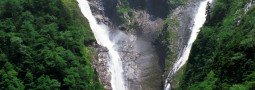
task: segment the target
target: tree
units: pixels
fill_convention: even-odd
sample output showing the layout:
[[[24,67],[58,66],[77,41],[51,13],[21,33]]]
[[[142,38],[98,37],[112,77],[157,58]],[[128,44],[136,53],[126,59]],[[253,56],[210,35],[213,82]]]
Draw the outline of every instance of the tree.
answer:
[[[15,17],[20,16],[18,15],[22,12],[23,8],[21,4],[20,0],[3,0],[5,1],[1,1],[5,3],[4,6],[5,4],[3,11],[4,9],[3,14],[5,15],[2,15],[6,18],[11,18],[12,17],[17,18]]]
[[[46,90],[52,89],[56,89],[60,88],[61,85],[62,84],[55,79],[52,79],[48,76],[47,75],[43,75],[37,79],[37,85],[36,89],[48,89]]]
[[[84,43],[84,37],[87,40],[94,40],[94,38],[91,30],[90,30],[88,21],[83,16],[79,9],[75,0],[68,1],[68,3],[62,0],[1,0],[0,3],[0,73],[0,89],[54,89],[69,88],[84,89],[98,88],[103,89],[97,78],[95,77],[94,72],[90,65],[86,65],[91,61],[91,58],[86,58],[90,60],[81,60],[85,58],[83,57],[91,56],[91,53],[82,51],[85,46]],[[74,77],[75,82],[68,83],[66,80],[73,80],[69,77]],[[80,72],[84,70],[88,71],[88,74],[83,72]],[[94,82],[97,84],[88,84],[88,82]],[[68,70],[75,67],[77,68],[73,70]],[[68,71],[72,71],[72,73],[67,73]],[[72,11],[68,10],[72,8]],[[85,45],[88,46],[89,44]],[[67,83],[66,85],[63,84]]]
[[[22,81],[17,78],[18,72],[15,71],[13,65],[9,62],[7,61],[4,65],[0,71],[0,77],[1,75],[0,81],[1,79],[0,86],[2,86],[1,89],[24,89],[24,86]]]

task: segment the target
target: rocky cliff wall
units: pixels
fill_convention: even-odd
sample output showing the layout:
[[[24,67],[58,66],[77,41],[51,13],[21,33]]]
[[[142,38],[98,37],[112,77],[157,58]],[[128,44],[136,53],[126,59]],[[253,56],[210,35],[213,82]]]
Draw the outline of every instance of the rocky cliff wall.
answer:
[[[132,90],[151,89],[163,89],[163,82],[165,77],[170,70],[173,64],[178,57],[186,44],[190,33],[190,28],[193,24],[192,19],[197,8],[199,0],[189,0],[189,3],[184,4],[175,8],[168,8],[170,7],[166,0],[127,0],[129,7],[125,6],[124,0],[90,0],[90,5],[93,13],[99,22],[102,22],[109,26],[113,29],[113,33],[119,30],[123,32],[128,35],[129,39],[122,40],[119,44],[118,50],[121,55],[123,63],[124,71],[124,75],[127,87]],[[107,64],[109,60],[109,56],[106,49],[102,47],[99,47],[96,49],[97,53],[95,57],[94,65],[99,75],[100,81],[104,84],[106,89],[111,89],[110,79],[111,79]]]

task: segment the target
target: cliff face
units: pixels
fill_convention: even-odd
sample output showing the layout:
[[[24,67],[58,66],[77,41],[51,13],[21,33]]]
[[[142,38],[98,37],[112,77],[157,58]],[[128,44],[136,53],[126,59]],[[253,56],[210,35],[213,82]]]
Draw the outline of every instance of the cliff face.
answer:
[[[167,0],[101,0],[103,1],[97,0],[93,0],[97,2],[99,1],[101,2],[103,7],[104,7],[104,15],[109,18],[110,18],[111,22],[115,25],[119,25],[121,24],[121,20],[118,18],[124,13],[118,13],[118,9],[122,8],[123,7],[127,7],[136,11],[142,11],[146,12],[151,15],[150,16],[162,18],[162,19],[166,18],[169,12],[169,8],[167,2]],[[131,13],[134,11],[129,11],[127,12]]]
[[[193,45],[189,59],[186,66],[186,70],[184,70],[183,78],[179,88],[184,89],[194,89],[203,88],[212,90],[217,89],[222,90],[220,89],[233,90],[237,89],[248,90],[252,90],[254,87],[255,67],[255,47],[254,49],[255,43],[255,32],[255,17],[254,19],[255,13],[254,0],[244,0],[240,1],[226,0],[217,0],[214,5],[213,8],[209,8],[209,13],[207,18],[207,22],[201,29],[200,33],[197,38]]]
[[[169,7],[168,0],[129,0],[130,7],[137,10],[143,10],[147,11],[150,15],[164,19],[165,18],[166,18],[169,13],[170,9],[169,11]]]
[[[100,23],[102,22],[109,26],[112,30],[111,32],[113,37],[116,36],[116,33],[123,32],[127,35],[128,38],[122,39],[117,43],[117,48],[120,55],[123,63],[124,75],[126,85],[130,89],[140,89],[138,90],[145,89],[162,89],[162,83],[163,79],[162,78],[163,69],[158,62],[158,56],[155,50],[155,45],[152,43],[156,37],[156,33],[159,32],[164,22],[164,20],[160,18],[152,16],[145,10],[139,10],[133,9],[129,7],[123,6],[124,4],[123,2],[119,2],[116,0],[95,0],[90,2],[91,7],[94,15]],[[107,70],[109,62],[109,56],[106,50],[102,48],[98,48],[97,51],[98,55],[97,55],[95,60],[94,65],[98,72],[101,81],[105,86],[106,89],[111,89],[111,85],[110,81],[111,79],[109,71]]]
[[[164,26],[163,26],[161,31],[157,38],[156,43],[159,47],[157,49],[160,54],[161,52],[162,57],[161,57],[165,70],[164,75],[163,73],[163,78],[166,78],[172,68],[172,67],[175,62],[182,54],[182,52],[188,41],[191,33],[191,28],[193,27],[194,23],[193,19],[195,14],[196,14],[200,1],[201,0],[189,0],[189,2],[184,5],[179,6],[172,11],[166,19],[165,22]],[[176,88],[179,84],[179,79],[178,77],[174,75],[171,82],[174,82],[170,85],[172,85],[172,88]]]
[[[109,26],[113,29],[116,29],[120,30],[127,34],[132,39],[121,41],[119,52],[121,54],[122,58],[125,76],[126,86],[131,89],[163,89],[163,82],[165,78],[162,75],[166,76],[180,53],[181,49],[186,45],[190,32],[190,28],[192,25],[192,19],[195,12],[198,4],[200,0],[180,0],[184,2],[172,2],[165,0],[90,0],[90,4],[94,15],[100,23],[102,22]],[[106,89],[111,89],[110,78],[109,74],[106,69],[107,67],[107,57],[109,60],[109,56],[107,54],[107,50],[98,47],[98,56],[96,57],[100,59],[95,60],[95,66],[99,74],[100,79],[105,86]],[[113,34],[116,30],[111,31],[113,32]]]

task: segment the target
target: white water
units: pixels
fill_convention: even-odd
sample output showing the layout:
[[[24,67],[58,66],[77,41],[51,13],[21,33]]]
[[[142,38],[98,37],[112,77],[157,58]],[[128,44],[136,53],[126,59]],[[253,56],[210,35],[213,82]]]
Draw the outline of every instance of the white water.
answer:
[[[172,69],[168,75],[167,80],[166,78],[164,89],[166,90],[170,90],[171,88],[170,82],[168,82],[172,75],[176,73],[186,62],[188,59],[191,49],[193,43],[196,39],[201,27],[202,27],[204,23],[206,20],[206,11],[207,3],[210,2],[211,4],[212,0],[204,0],[200,3],[197,14],[195,15],[194,22],[194,26],[192,28],[192,32],[189,39],[188,44],[183,50],[183,53],[181,57],[179,57],[179,59],[175,63]]]
[[[77,0],[79,4],[79,6],[83,14],[88,20],[91,28],[93,32],[98,44],[105,47],[109,50],[108,52],[110,56],[111,61],[109,65],[110,68],[109,69],[111,73],[111,85],[113,90],[124,90],[126,89],[124,84],[123,73],[122,63],[121,63],[119,54],[114,46],[116,44],[112,41],[111,41],[109,36],[110,32],[109,28],[105,25],[102,23],[98,24],[98,23],[95,18],[92,14],[90,7],[87,0]]]

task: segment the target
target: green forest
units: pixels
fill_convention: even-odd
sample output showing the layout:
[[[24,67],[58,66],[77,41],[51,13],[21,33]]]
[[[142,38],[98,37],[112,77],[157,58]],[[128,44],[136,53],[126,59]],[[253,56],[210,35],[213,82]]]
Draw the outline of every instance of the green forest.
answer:
[[[255,6],[251,7],[246,14],[244,11],[245,5],[251,1],[249,0],[217,0],[213,8],[208,7],[207,10],[208,14],[207,21],[201,29],[201,31],[197,39],[193,45],[191,53],[185,69],[183,77],[181,81],[179,89],[186,89],[197,90],[201,89],[212,90],[223,90],[227,89],[234,90],[250,90],[255,88],[255,16]],[[241,18],[238,17],[242,14]],[[237,22],[240,20],[240,23]]]
[[[76,0],[1,0],[0,3],[0,82],[0,89],[14,90],[17,89],[21,90],[28,89],[38,89],[42,90],[45,89],[49,90],[56,89],[65,89],[94,90],[103,89],[102,83],[100,83],[94,70],[91,66],[90,62],[92,62],[92,54],[94,53],[94,49],[90,47],[91,42],[96,41],[85,17],[81,13]]]
[[[76,0],[0,0],[0,90],[26,90],[30,89],[49,90],[61,89],[80,90],[103,90],[104,88],[100,82],[94,69],[91,64],[95,51],[91,43],[96,41],[90,28],[88,21],[82,14],[79,8]],[[178,87],[173,89],[184,90],[250,90],[255,88],[255,6],[251,7],[247,12],[243,12],[245,7],[251,0],[217,0],[212,7],[207,7],[207,21],[201,29],[200,33],[193,45],[189,59],[183,70],[183,75],[177,76],[181,79]],[[119,0],[123,3],[116,12],[121,20],[121,24],[125,24],[128,20],[123,17],[124,13],[129,13],[135,8],[130,6],[128,0]],[[167,4],[169,7],[170,11],[181,5],[186,5],[189,0],[168,0]],[[165,47],[176,41],[167,40],[167,38],[177,38],[174,32],[165,32],[160,38],[166,40],[161,43]],[[166,19],[168,25],[177,26],[178,22],[174,19]],[[138,27],[137,23],[128,26],[129,29]],[[169,55],[174,55],[167,49],[164,51]],[[167,29],[168,26],[164,25],[162,29]],[[171,66],[169,61],[167,62]]]

